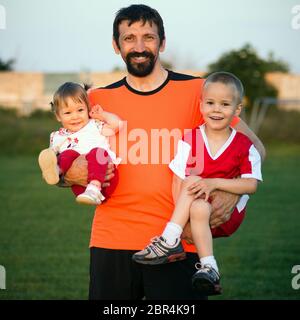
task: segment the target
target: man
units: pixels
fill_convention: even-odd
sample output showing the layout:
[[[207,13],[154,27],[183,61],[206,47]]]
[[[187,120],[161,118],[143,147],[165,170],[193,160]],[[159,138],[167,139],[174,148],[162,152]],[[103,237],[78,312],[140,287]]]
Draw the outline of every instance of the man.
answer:
[[[161,233],[173,210],[171,187],[172,176],[167,163],[160,159],[160,152],[171,149],[169,159],[173,159],[174,151],[168,146],[161,146],[154,142],[156,132],[172,132],[179,129],[182,135],[184,129],[196,127],[201,121],[199,103],[203,80],[165,70],[162,66],[158,55],[165,50],[165,38],[163,22],[157,11],[145,5],[132,5],[117,12],[113,28],[113,46],[116,53],[120,54],[126,64],[128,73],[125,78],[107,87],[92,90],[89,95],[91,105],[99,104],[107,111],[116,113],[127,122],[127,134],[126,141],[120,142],[122,138],[121,132],[116,145],[121,149],[125,143],[127,152],[121,154],[122,150],[117,150],[118,154],[125,161],[118,167],[119,183],[110,199],[97,207],[93,222],[90,246],[91,253],[90,278],[90,299],[163,299],[197,299],[204,298],[192,289],[191,278],[195,270],[194,266],[197,261],[194,246],[183,241],[184,248],[187,253],[187,260],[156,266],[139,265],[132,261],[132,254],[142,249],[154,235]],[[215,227],[221,223],[227,221],[233,208],[238,200],[236,196],[216,191],[212,205],[214,209],[210,226]],[[235,119],[234,124],[236,129],[247,134],[264,157],[264,148],[258,139],[241,120]],[[83,179],[85,168],[78,161],[69,171],[65,179],[70,182],[78,182]],[[190,237],[189,231],[185,236]]]

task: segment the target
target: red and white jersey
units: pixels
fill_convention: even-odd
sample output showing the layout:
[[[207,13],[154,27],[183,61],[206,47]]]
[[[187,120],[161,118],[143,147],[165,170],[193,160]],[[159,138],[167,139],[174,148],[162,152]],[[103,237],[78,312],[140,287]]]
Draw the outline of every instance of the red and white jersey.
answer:
[[[261,158],[257,150],[248,137],[232,128],[231,135],[214,156],[211,154],[207,137],[205,133],[205,124],[192,130],[183,136],[183,140],[178,141],[177,153],[175,157],[169,165],[169,168],[178,176],[182,179],[190,175],[197,175],[203,178],[224,178],[231,179],[239,176],[243,178],[254,178],[262,182],[261,167]],[[245,194],[240,200],[237,206],[240,212],[244,208],[249,197]]]

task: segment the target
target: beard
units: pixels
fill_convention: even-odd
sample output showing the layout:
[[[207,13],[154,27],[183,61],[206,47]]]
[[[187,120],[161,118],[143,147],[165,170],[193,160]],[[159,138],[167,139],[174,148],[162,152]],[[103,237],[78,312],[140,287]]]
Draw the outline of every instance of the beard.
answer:
[[[156,59],[156,57],[150,52],[145,51],[140,53],[134,52],[129,53],[126,57],[125,60],[128,72],[132,75],[138,77],[145,77],[149,75],[153,70],[155,65]],[[147,58],[147,61],[139,63],[132,62],[131,59],[137,57],[142,57]]]

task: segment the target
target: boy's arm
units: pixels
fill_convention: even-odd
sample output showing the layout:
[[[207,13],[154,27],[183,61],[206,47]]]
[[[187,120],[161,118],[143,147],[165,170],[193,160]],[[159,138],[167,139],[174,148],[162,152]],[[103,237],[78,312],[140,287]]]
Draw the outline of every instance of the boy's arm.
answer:
[[[232,193],[241,195],[244,194],[252,194],[256,192],[257,186],[257,180],[254,178],[243,178],[229,179],[215,178],[215,185],[217,190],[220,190]]]
[[[240,178],[232,179],[214,178],[209,179],[202,179],[193,183],[189,188],[190,194],[194,194],[195,198],[199,198],[201,195],[205,194],[205,200],[207,201],[209,197],[211,192],[215,190],[219,190],[231,193],[240,195],[245,194],[250,194],[255,192],[257,188],[257,180],[254,178]]]
[[[95,105],[90,112],[90,114],[91,118],[99,120],[104,122],[103,127],[101,133],[105,136],[111,136],[116,134],[121,128],[123,124],[123,123],[119,117],[115,114],[105,111],[99,105]]]

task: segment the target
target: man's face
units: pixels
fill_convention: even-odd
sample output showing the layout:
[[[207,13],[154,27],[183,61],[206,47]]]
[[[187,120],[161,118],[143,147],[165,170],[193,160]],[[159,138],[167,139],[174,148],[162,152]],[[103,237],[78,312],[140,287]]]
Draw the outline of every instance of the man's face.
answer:
[[[128,27],[128,21],[126,20],[119,25],[120,36],[119,37],[119,47],[113,39],[113,45],[116,53],[120,53],[127,67],[129,73],[137,77],[144,77],[150,74],[153,70],[159,56],[159,52],[163,52],[165,41],[160,46],[160,41],[157,27],[153,22],[151,26],[149,22],[147,22],[143,25],[142,21],[135,22]]]

